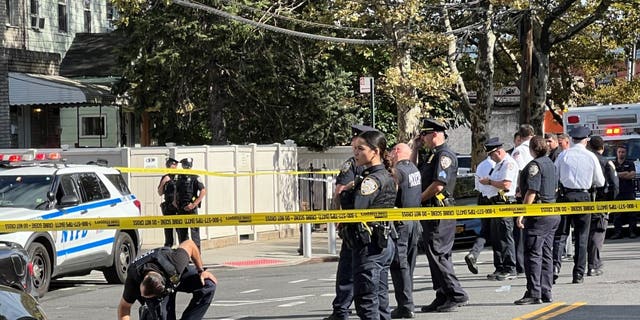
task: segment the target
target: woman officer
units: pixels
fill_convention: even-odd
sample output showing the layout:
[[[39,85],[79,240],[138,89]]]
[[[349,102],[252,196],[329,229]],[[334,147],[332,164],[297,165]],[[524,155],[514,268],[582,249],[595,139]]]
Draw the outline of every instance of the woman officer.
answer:
[[[358,316],[362,319],[390,319],[390,312],[388,294],[388,277],[389,269],[394,253],[394,245],[389,234],[390,222],[370,222],[368,223],[355,223],[348,226],[348,235],[351,243],[353,262],[354,292],[354,299]],[[360,134],[355,142],[355,153],[356,165],[365,167],[360,180],[356,177],[354,209],[385,208],[393,208],[396,196],[396,183],[387,169],[388,165],[384,163],[386,154],[386,140],[383,134],[377,131],[368,131]]]
[[[560,216],[518,217],[517,226],[524,229],[524,245],[525,273],[527,281],[527,290],[522,298],[513,302],[518,305],[531,304],[538,304],[552,301],[553,265],[553,241],[555,232],[560,222]],[[530,140],[529,150],[534,159],[528,163],[521,173],[519,179],[519,189],[524,192],[523,204],[540,203],[554,203],[556,199],[556,193],[558,178],[555,165],[547,155],[548,148],[545,141],[542,137],[536,136]]]

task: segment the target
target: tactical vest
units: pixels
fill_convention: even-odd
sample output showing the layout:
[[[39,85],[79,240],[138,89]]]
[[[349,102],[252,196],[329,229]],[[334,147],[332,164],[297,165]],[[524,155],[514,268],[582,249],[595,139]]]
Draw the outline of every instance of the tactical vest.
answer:
[[[194,183],[197,178],[197,175],[179,175],[176,182],[176,198],[179,208],[182,208],[193,201],[196,196],[197,191],[194,187]]]
[[[171,179],[165,183],[163,192],[164,200],[165,202],[172,203],[174,199],[176,190],[175,177],[175,175],[169,174],[168,174],[162,177],[163,180],[165,176],[167,176]]]
[[[172,253],[172,249],[165,247],[159,248],[153,249],[140,256],[134,260],[130,268],[134,268],[135,272],[135,277],[134,279],[136,283],[141,283],[144,277],[145,269],[145,265],[151,263],[157,265],[162,272],[163,277],[169,281],[165,281],[165,287],[167,292],[172,292],[179,285],[180,279],[180,274],[174,265],[170,261],[167,256]]]

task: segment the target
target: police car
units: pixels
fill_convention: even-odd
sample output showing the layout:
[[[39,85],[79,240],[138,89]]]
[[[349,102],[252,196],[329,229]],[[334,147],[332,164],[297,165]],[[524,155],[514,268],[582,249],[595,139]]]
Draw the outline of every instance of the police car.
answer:
[[[61,162],[59,154],[51,154],[36,154],[26,160],[37,160],[25,162],[26,156],[20,155],[0,155],[1,163],[8,169],[0,171],[0,220],[48,220],[78,218],[99,218],[141,216],[141,204],[130,191],[120,172],[112,168],[96,165],[74,165]],[[108,283],[123,283],[126,277],[126,271],[129,264],[136,256],[142,243],[137,230],[68,230],[44,232],[19,232],[0,234],[0,241],[11,241],[20,244],[27,250],[33,269],[33,286],[39,296],[43,296],[48,290],[52,278],[89,274],[93,269],[102,271]]]

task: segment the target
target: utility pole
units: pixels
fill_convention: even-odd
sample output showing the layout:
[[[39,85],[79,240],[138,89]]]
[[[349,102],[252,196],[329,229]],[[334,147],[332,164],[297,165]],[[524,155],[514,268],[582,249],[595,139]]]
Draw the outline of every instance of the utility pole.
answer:
[[[628,68],[628,75],[627,79],[629,82],[633,81],[635,74],[635,70],[637,54],[637,49],[638,37],[636,37],[632,45],[631,50],[629,57]]]
[[[520,27],[520,40],[521,44],[523,61],[522,66],[520,97],[520,124],[530,123],[531,119],[532,91],[532,69],[533,47],[533,34],[531,18],[531,11],[529,10],[524,12]]]

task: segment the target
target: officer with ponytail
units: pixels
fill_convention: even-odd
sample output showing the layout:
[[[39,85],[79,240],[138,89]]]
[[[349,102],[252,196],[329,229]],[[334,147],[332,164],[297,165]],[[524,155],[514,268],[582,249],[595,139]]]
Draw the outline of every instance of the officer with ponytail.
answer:
[[[160,206],[163,215],[177,215],[178,209],[174,204],[175,193],[176,189],[175,180],[175,174],[164,174],[161,179],[157,190],[159,195],[163,197],[163,201]],[[172,247],[174,243],[173,228],[165,228],[164,231],[165,240],[164,245],[166,247]],[[176,169],[178,161],[172,158],[168,158],[166,161],[166,167],[169,169]]]

